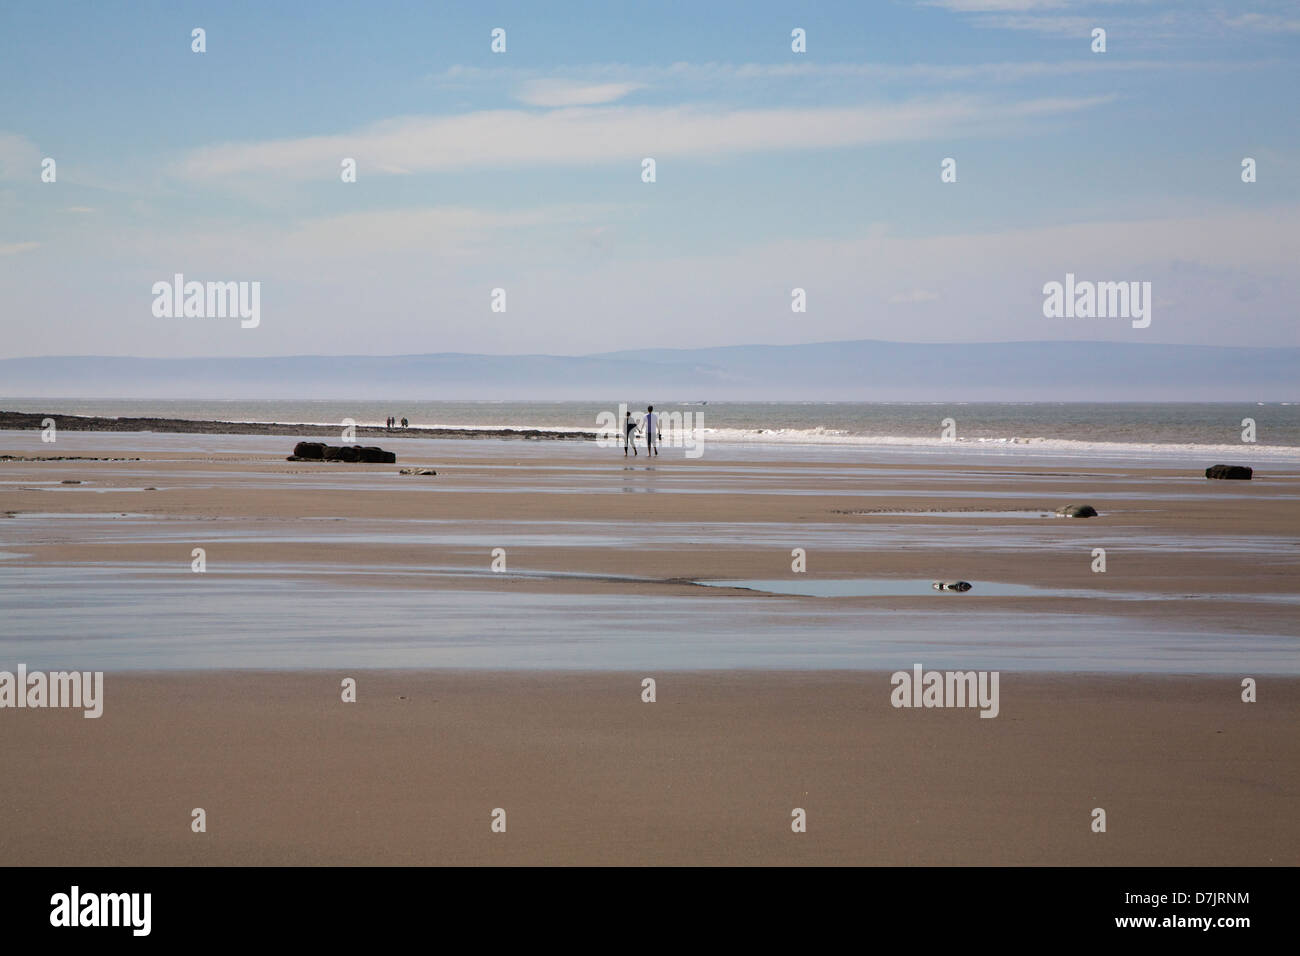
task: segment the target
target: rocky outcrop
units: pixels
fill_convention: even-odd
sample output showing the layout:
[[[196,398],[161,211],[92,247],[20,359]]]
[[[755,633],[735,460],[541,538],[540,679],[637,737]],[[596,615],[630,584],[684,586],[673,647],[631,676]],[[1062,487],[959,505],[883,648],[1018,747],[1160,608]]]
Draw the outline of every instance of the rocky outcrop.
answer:
[[[399,471],[399,475],[430,476],[437,476],[436,470],[431,468],[404,468]]]
[[[60,431],[155,432],[163,433],[287,435],[291,434],[340,435],[340,425],[295,423],[203,421],[165,418],[109,418],[67,415],[52,413],[25,413],[0,410],[0,431],[15,429],[42,430],[44,418],[54,417]],[[486,428],[411,427],[402,429],[403,438],[514,439],[577,441],[591,441],[601,436],[597,431],[561,431],[527,428]],[[382,425],[357,425],[355,435],[362,437],[381,437],[391,432]],[[135,459],[84,459],[89,460],[139,460]]]
[[[1206,469],[1204,476],[1208,479],[1251,480],[1253,475],[1253,469],[1248,466],[1217,464]]]
[[[1080,518],[1095,517],[1099,514],[1093,506],[1085,504],[1069,504],[1056,509],[1055,513],[1061,516],[1073,518]]]
[[[300,442],[295,446],[293,455],[287,457],[288,461],[333,461],[396,464],[396,454],[375,446],[331,446],[315,442]]]
[[[965,592],[972,589],[972,584],[965,581],[936,581],[931,585],[935,590]]]

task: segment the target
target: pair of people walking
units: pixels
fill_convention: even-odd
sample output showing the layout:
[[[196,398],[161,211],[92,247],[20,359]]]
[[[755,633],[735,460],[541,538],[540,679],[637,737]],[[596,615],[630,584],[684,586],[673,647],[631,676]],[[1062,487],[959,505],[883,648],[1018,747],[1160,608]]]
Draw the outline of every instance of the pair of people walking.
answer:
[[[661,433],[659,416],[655,413],[653,405],[649,405],[643,419],[639,424],[634,420],[631,411],[625,413],[624,431],[625,435],[625,458],[630,447],[634,456],[638,454],[635,441],[635,435],[644,432],[646,439],[648,456],[659,454],[658,447],[662,437]]]

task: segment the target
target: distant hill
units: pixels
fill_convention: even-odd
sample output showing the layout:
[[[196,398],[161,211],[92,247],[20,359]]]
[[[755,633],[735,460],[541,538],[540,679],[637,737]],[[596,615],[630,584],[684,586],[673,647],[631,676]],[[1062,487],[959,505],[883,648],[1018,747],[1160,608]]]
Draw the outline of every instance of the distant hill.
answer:
[[[634,392],[660,396],[662,400],[1101,401],[1286,401],[1300,399],[1300,348],[1251,348],[1099,342],[1036,342],[960,344],[921,344],[863,340],[796,345],[634,350],[583,356],[440,354],[393,356],[312,356],[167,359],[79,356],[0,359],[0,396],[114,398],[590,399]]]

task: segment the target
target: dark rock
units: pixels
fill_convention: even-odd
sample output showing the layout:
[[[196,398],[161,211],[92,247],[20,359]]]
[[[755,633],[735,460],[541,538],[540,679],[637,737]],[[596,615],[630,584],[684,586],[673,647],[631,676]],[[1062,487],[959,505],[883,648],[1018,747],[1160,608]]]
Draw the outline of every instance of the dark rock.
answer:
[[[396,454],[375,446],[331,446],[313,442],[300,442],[295,446],[294,454],[288,457],[287,461],[331,461],[381,463],[396,463]]]
[[[1219,479],[1252,480],[1253,469],[1248,466],[1217,464],[1206,469],[1205,474],[1206,479]]]
[[[1070,504],[1057,509],[1055,514],[1072,518],[1083,518],[1099,516],[1097,511],[1093,506],[1085,504],[1084,505]]]
[[[932,584],[933,589],[944,591],[950,591],[965,592],[971,590],[973,586],[969,582],[963,581],[937,581]]]
[[[404,475],[431,476],[436,476],[436,470],[429,468],[404,468],[400,470],[399,474]]]

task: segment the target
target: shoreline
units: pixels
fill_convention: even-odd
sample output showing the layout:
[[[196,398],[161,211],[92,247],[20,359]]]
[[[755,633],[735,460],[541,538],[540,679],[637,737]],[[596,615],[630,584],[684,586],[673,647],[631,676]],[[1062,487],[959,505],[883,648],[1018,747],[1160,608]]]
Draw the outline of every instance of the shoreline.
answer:
[[[299,435],[338,436],[342,425],[299,424],[266,422],[233,422],[143,417],[117,418],[69,415],[58,413],[27,413],[0,411],[0,430],[41,430],[43,419],[53,418],[59,430],[86,432],[118,432],[292,436]],[[401,438],[474,439],[488,438],[559,441],[589,441],[597,438],[597,431],[573,432],[528,428],[411,427],[390,429],[380,426],[358,425],[354,426],[356,436]]]
[[[690,430],[692,448],[710,444],[729,449],[764,447],[773,450],[787,448],[881,455],[954,453],[959,455],[1024,456],[1028,458],[1060,458],[1073,460],[1198,463],[1201,469],[1220,462],[1289,468],[1300,467],[1300,445],[1256,443],[1244,444],[1093,440],[1020,436],[960,436],[950,442],[919,435],[863,435],[777,427],[753,431],[709,425]],[[53,419],[60,431],[83,433],[230,435],[281,437],[289,439],[326,438],[341,441],[341,424],[211,420],[145,416],[93,416],[48,412],[23,412],[0,410],[0,431],[42,431],[45,419]],[[490,440],[592,443],[603,437],[600,430],[566,426],[458,425],[393,427],[357,424],[353,426],[356,439]],[[680,448],[683,435],[665,431],[664,449]],[[621,438],[614,434],[611,447],[622,448]]]

